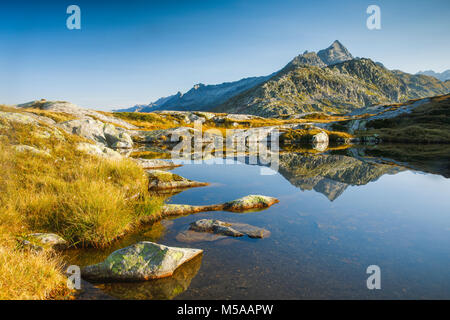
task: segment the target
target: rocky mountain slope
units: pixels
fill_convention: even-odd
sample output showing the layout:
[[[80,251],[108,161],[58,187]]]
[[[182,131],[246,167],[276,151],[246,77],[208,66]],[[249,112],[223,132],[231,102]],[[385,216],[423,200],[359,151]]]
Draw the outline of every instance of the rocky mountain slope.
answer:
[[[297,57],[280,72],[269,80],[232,98],[213,111],[253,114],[269,117],[275,117],[299,113],[314,112],[344,113],[359,108],[377,104],[400,102],[415,98],[447,93],[449,89],[444,83],[432,77],[421,75],[412,75],[399,71],[391,71],[369,59],[354,59],[323,67],[311,52],[301,57]],[[312,60],[313,66],[307,63]]]
[[[327,48],[316,52],[305,52],[297,56],[279,71],[265,77],[246,78],[238,81],[214,85],[206,85],[200,84],[195,86],[185,94],[179,92],[175,95],[160,99],[153,103],[120,111],[129,111],[150,112],[159,110],[208,111],[251,114],[268,117],[275,117],[312,112],[345,113],[355,109],[372,105],[402,102],[412,99],[449,93],[450,88],[448,84],[427,75],[413,75],[396,70],[392,71],[384,67],[382,63],[374,62],[369,59],[354,58],[347,48],[336,40]]]

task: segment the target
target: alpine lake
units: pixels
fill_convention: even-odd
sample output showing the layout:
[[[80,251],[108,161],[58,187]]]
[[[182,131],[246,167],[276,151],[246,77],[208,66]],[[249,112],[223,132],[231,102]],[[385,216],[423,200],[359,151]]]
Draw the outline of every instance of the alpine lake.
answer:
[[[446,145],[387,145],[381,147],[354,146],[347,149],[317,153],[280,150],[277,171],[260,164],[249,164],[245,158],[220,158],[197,161],[180,161],[184,165],[171,171],[189,179],[210,182],[209,186],[189,189],[168,196],[167,203],[199,205],[224,202],[254,193],[278,198],[280,202],[265,210],[242,213],[222,212],[208,212],[166,219],[128,236],[106,249],[83,249],[66,251],[68,262],[82,266],[101,262],[114,250],[145,240],[172,246],[204,249],[203,254],[178,268],[172,277],[141,282],[95,284],[87,287],[79,298],[86,299],[110,297],[116,299],[450,299],[450,147]],[[192,222],[205,218],[247,224],[270,230],[270,236],[262,239],[205,235],[201,237],[190,237],[186,232]],[[367,286],[367,268],[373,265],[379,266],[381,289],[369,290]]]

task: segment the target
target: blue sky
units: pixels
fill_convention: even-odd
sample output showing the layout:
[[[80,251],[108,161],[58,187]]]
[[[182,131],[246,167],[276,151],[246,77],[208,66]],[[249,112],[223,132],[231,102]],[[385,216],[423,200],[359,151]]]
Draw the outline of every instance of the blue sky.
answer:
[[[431,69],[440,72],[450,68],[450,0],[408,1],[404,0],[388,1],[310,1],[256,0],[238,1],[234,0],[136,1],[72,1],[0,1],[0,103],[14,104],[42,98],[50,100],[67,100],[85,107],[105,110],[153,101],[160,97],[189,90],[196,83],[214,84],[252,76],[267,75],[279,69],[304,50],[316,51],[328,46],[336,39],[340,40],[354,56],[367,57],[384,63],[386,67],[414,73],[420,70]],[[366,9],[371,3],[381,7],[381,30],[367,30],[366,25]],[[81,9],[81,30],[66,29],[67,7],[76,3]]]

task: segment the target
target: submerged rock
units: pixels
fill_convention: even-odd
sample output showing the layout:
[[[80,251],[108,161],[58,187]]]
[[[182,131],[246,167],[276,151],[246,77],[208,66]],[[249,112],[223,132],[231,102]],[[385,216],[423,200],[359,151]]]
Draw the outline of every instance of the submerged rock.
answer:
[[[82,268],[82,277],[89,280],[98,281],[110,280],[121,281],[142,281],[152,279],[156,279],[171,276],[177,268],[186,262],[201,254],[203,250],[197,249],[170,247],[147,241],[142,241],[122,249],[115,251],[100,263]]]
[[[167,204],[162,207],[162,214],[166,216],[175,215],[183,215],[201,212],[210,211],[221,211],[242,212],[250,210],[268,208],[274,204],[279,202],[279,200],[275,198],[261,195],[251,195],[235,200],[221,204],[217,204],[202,206],[183,205],[177,204]]]
[[[219,240],[225,239],[228,237],[227,236],[211,233],[203,232],[199,232],[190,230],[186,230],[177,234],[176,239],[177,241],[185,243],[206,242],[211,242]]]
[[[190,229],[194,231],[209,232],[224,235],[226,236],[239,237],[243,236],[244,234],[234,229],[231,224],[222,221],[210,219],[203,219],[194,222],[190,224]]]
[[[201,232],[206,232],[228,236],[236,237],[240,237],[246,235],[252,238],[264,238],[270,236],[270,231],[265,229],[242,223],[224,222],[219,220],[207,219],[203,219],[194,222],[190,224],[190,230]]]
[[[62,250],[68,248],[68,242],[58,235],[53,233],[35,233],[25,236],[21,241],[21,245],[36,251],[40,251],[45,249],[49,249]]]
[[[161,170],[148,170],[149,182],[149,190],[154,191],[158,190],[171,189],[194,187],[206,186],[209,184],[203,182],[193,181],[185,178],[173,173]]]

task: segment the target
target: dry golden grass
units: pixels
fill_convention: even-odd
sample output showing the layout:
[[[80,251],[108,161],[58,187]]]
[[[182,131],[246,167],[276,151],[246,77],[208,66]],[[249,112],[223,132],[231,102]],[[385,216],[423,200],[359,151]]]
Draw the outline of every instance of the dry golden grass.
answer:
[[[0,120],[0,214],[0,299],[40,299],[64,297],[67,293],[65,278],[61,271],[61,258],[56,254],[41,253],[37,254],[18,248],[16,238],[34,232],[50,232],[57,233],[73,245],[103,247],[137,227],[143,220],[158,216],[163,199],[152,196],[147,192],[148,182],[145,171],[130,159],[108,161],[90,156],[76,150],[75,145],[85,139],[61,132],[62,139],[53,134],[53,129],[44,124],[39,126],[21,124]],[[21,144],[50,152],[51,157],[29,152],[17,152],[13,146]],[[52,137],[46,138],[41,134],[43,131],[52,132]],[[5,111],[9,111],[6,107],[1,109]]]
[[[444,95],[432,98],[430,102],[422,105],[416,108],[409,113],[402,114],[396,117],[388,119],[382,119],[374,120],[368,123],[368,130],[360,133],[362,135],[369,135],[378,134],[381,139],[386,142],[407,143],[450,143],[450,95]]]
[[[49,118],[53,120],[57,123],[76,119],[76,117],[70,114],[59,112],[53,112],[45,110],[30,108],[29,108],[25,111],[39,116],[44,116]]]
[[[66,278],[62,272],[62,263],[61,258],[49,252],[34,253],[5,246],[3,243],[0,247],[0,300],[12,299],[19,300],[34,300],[67,298],[70,293],[66,284]]]
[[[153,130],[174,128],[184,126],[193,126],[193,124],[188,125],[184,121],[180,121],[179,119],[174,116],[170,115],[163,115],[155,113],[124,112],[120,112],[112,114],[107,113],[103,112],[103,114],[116,117],[124,120],[138,127],[142,130]]]

